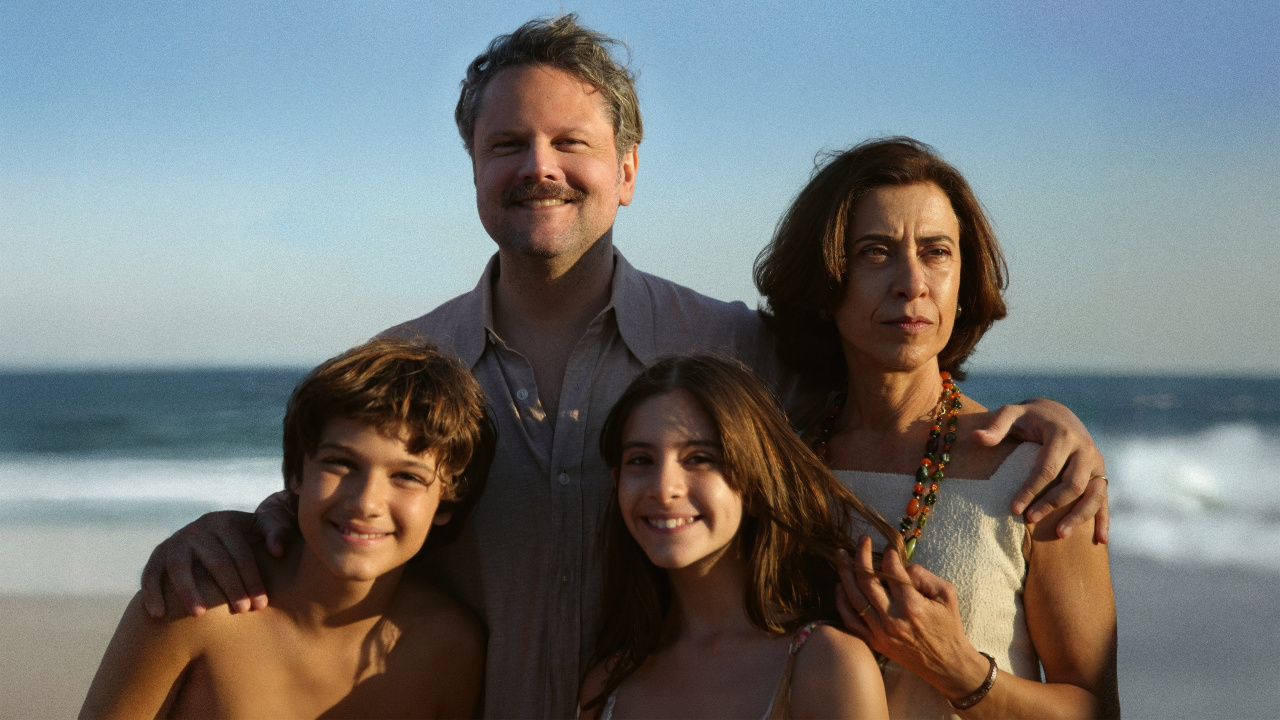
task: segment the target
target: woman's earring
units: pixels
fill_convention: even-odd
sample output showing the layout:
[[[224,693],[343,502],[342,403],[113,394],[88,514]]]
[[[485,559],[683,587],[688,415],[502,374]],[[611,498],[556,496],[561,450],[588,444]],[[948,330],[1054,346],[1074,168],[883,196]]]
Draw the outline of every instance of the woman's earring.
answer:
[[[956,315],[955,313],[956,318],[957,320],[961,316],[962,310],[961,306],[957,305]]]

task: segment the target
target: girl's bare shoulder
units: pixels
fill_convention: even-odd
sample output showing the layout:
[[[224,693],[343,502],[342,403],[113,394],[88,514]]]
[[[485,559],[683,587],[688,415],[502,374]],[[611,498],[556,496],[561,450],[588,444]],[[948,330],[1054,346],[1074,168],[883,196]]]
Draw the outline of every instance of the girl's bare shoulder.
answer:
[[[796,656],[791,693],[791,713],[793,717],[882,717],[888,717],[882,677],[874,654],[864,641],[832,625],[820,625],[815,628]]]

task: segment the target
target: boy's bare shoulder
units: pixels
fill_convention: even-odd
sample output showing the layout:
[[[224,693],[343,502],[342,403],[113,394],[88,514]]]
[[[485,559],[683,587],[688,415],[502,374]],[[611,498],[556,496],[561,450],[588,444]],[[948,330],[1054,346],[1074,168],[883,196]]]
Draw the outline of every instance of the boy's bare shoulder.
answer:
[[[486,638],[486,632],[480,620],[462,604],[426,581],[406,573],[400,580],[394,607],[388,614],[387,619],[396,624],[401,632],[400,644],[409,643],[425,652],[433,654],[439,653],[459,660],[476,656],[483,657]]]

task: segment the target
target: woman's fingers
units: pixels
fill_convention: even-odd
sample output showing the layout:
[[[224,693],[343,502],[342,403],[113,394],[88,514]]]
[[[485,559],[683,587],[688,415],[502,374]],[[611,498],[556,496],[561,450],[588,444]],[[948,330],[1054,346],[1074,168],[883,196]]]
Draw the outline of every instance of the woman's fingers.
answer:
[[[866,642],[870,643],[873,637],[867,624],[854,608],[844,587],[843,580],[836,586],[836,602],[837,610],[847,630]]]
[[[883,616],[887,616],[890,599],[882,581],[876,576],[874,568],[871,539],[867,536],[862,536],[856,548],[856,555],[854,566],[857,585],[873,610]]]

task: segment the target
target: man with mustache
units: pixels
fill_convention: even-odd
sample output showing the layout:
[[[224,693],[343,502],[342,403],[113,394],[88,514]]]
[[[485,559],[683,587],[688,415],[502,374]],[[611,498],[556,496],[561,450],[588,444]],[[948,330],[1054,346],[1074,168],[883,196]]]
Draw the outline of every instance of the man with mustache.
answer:
[[[608,48],[616,42],[579,25],[572,14],[551,20],[534,20],[495,40],[468,68],[454,117],[472,163],[479,219],[499,248],[474,289],[386,333],[426,339],[460,355],[485,389],[498,431],[498,447],[483,496],[460,539],[423,559],[424,571],[474,609],[489,628],[485,713],[491,717],[574,717],[580,677],[591,652],[600,611],[599,526],[611,492],[611,477],[596,446],[606,412],[643,366],[664,355],[705,350],[738,356],[801,408],[794,378],[784,378],[758,316],[742,303],[723,303],[633,268],[613,246],[612,226],[619,207],[630,204],[635,190],[642,125],[631,73],[612,59]],[[185,605],[198,614],[204,605],[191,580],[193,562],[202,563],[239,611],[265,606],[267,600],[246,540],[252,525],[242,514],[215,513],[198,520],[157,548],[143,575],[144,594],[154,615],[162,612],[161,577],[167,575]],[[1035,492],[1057,476],[1070,455],[1073,482],[1048,499],[1056,507],[1087,493],[1072,523],[1100,512],[1099,528],[1105,528],[1105,494],[1100,483],[1088,485],[1088,475],[1101,472],[1102,461],[1079,420],[1058,404],[1042,402],[1011,408],[991,437],[1002,436],[1016,418],[1029,439],[1049,444],[1052,460]],[[258,512],[269,546],[278,551],[284,528],[267,503]]]

